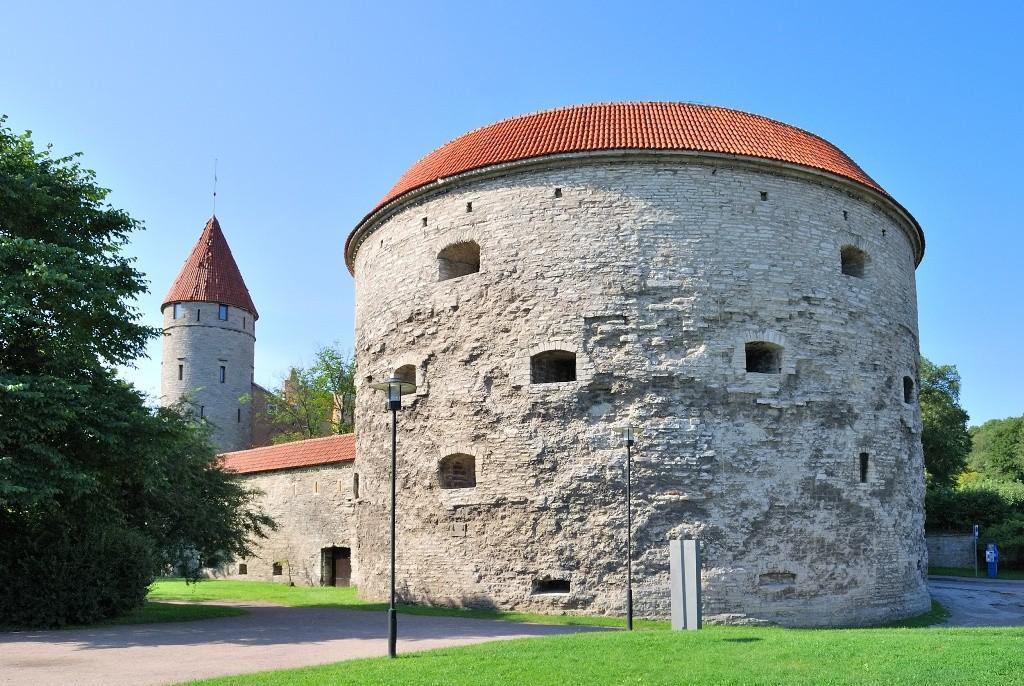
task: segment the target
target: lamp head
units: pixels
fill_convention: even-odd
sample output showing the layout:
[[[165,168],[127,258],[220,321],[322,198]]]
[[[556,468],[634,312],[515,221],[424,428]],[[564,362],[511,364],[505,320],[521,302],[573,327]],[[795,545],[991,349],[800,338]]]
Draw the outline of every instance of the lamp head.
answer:
[[[416,385],[402,380],[396,376],[392,376],[388,381],[369,385],[372,389],[383,391],[387,394],[389,410],[398,410],[401,406],[401,396],[414,393],[416,389]]]

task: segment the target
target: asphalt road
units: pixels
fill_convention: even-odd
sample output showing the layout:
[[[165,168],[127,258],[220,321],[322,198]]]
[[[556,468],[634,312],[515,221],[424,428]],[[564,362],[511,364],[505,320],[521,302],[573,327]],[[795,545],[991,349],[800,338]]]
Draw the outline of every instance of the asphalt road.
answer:
[[[89,629],[0,633],[0,684],[41,686],[138,685],[166,684],[209,677],[311,665],[386,654],[386,613],[325,608],[295,608],[272,606],[242,605],[249,615],[191,622],[117,626]],[[589,629],[581,627],[549,626],[463,618],[399,615],[399,653],[504,639],[571,633]]]
[[[963,627],[984,626],[1024,626],[1024,581],[1009,581],[967,578],[929,576],[929,588],[933,597],[945,606],[952,614],[943,626],[959,626]]]

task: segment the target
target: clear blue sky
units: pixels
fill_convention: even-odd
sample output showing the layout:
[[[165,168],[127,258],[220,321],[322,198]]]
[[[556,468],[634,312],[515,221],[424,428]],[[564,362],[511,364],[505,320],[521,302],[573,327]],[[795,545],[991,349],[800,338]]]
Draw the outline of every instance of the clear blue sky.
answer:
[[[814,131],[841,147],[918,218],[927,235],[928,249],[918,275],[922,352],[936,362],[957,364],[964,381],[963,401],[974,421],[1024,413],[1024,320],[1022,316],[1024,60],[1021,4],[864,3],[548,2],[318,3],[58,3],[8,2],[0,14],[0,108],[15,130],[33,129],[38,144],[52,142],[59,153],[81,151],[117,204],[146,223],[130,246],[153,291],[139,302],[148,324],[159,325],[159,304],[211,211],[212,165],[219,158],[218,215],[259,310],[256,380],[273,385],[293,363],[308,362],[317,346],[336,341],[349,348],[353,334],[353,283],[343,265],[342,246],[347,233],[415,159],[460,133],[508,116],[562,105],[615,100],[680,100],[716,104],[759,113]],[[128,377],[150,393],[158,389],[159,343]]]

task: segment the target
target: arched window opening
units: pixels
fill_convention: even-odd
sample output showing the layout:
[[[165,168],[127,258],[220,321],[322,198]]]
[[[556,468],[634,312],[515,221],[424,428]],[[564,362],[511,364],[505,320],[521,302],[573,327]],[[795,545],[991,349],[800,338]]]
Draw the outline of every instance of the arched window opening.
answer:
[[[909,404],[913,403],[915,398],[915,384],[913,379],[909,376],[903,376],[903,389],[904,403]]]
[[[854,277],[861,278],[864,276],[867,259],[867,253],[860,249],[851,245],[841,248],[841,268],[842,274]]]
[[[480,271],[480,246],[474,241],[466,241],[447,246],[438,255],[438,280],[443,281],[478,272]]]
[[[476,486],[475,467],[475,457],[467,454],[454,454],[444,457],[440,464],[440,486],[445,489],[472,488]]]
[[[399,367],[394,371],[394,376],[404,383],[416,384],[416,365],[408,364]]]
[[[750,373],[781,374],[783,348],[777,344],[761,341],[746,342],[745,350],[746,360],[746,371]]]
[[[531,383],[536,384],[569,382],[576,381],[577,377],[576,364],[576,356],[574,352],[559,350],[552,350],[539,353],[531,357]]]

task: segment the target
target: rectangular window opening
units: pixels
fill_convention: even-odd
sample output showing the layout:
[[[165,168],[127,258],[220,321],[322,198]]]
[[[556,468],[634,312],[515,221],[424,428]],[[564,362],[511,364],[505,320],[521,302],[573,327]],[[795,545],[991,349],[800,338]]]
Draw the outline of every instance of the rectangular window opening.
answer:
[[[228,321],[228,305],[220,304],[218,311],[218,316],[219,320],[224,321]]]
[[[542,578],[534,581],[533,590],[533,594],[537,595],[544,594],[565,594],[570,592],[570,581],[567,579],[560,579]]]
[[[554,190],[554,197],[557,198],[561,198],[562,196],[562,189],[556,187]]]
[[[274,562],[272,566],[272,574],[275,576],[279,576],[283,574],[283,568],[282,563],[278,562]]]
[[[205,406],[201,404],[200,409],[200,417],[201,419],[205,418]]]
[[[226,366],[221,365],[219,368],[219,379],[220,383],[226,383]]]
[[[179,363],[178,368],[178,380],[182,380],[183,378],[183,365]]]
[[[240,563],[238,566],[238,574],[241,575],[247,575],[247,564],[245,563]]]
[[[175,303],[172,307],[172,319],[179,319],[181,312],[181,307],[180,303]]]
[[[866,483],[868,479],[869,459],[869,453],[863,452],[859,456],[859,479],[861,483]]]
[[[241,409],[239,408],[237,408],[237,417],[236,422],[239,423],[240,423],[241,419]]]
[[[471,213],[473,211],[473,207],[472,202],[467,202],[466,205],[466,211],[467,213]]]

